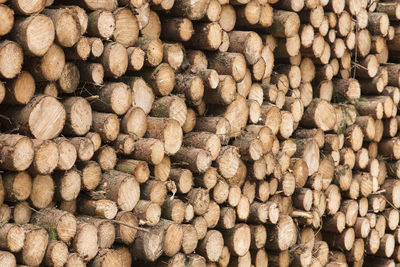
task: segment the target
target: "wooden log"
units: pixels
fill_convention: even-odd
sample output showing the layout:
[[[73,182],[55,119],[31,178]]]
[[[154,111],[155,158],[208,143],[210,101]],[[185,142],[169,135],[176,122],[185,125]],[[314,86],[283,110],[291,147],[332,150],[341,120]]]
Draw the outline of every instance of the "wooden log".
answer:
[[[138,182],[134,178],[133,176],[121,172],[115,171],[111,171],[105,173],[102,177],[101,182],[99,186],[99,190],[104,190],[106,198],[115,201],[118,205],[120,209],[128,211],[132,210],[135,206],[138,201],[140,196],[140,190]]]
[[[24,246],[22,251],[19,256],[20,260],[23,264],[31,265],[39,265],[44,258],[46,250],[48,244],[48,240],[49,236],[47,232],[44,228],[30,224],[25,224],[23,228],[25,232],[25,237]]]
[[[45,208],[47,209],[42,209],[40,213],[35,213],[32,218],[33,222],[39,222],[40,225],[47,226],[53,229],[53,231],[57,234],[57,238],[65,242],[69,242],[74,237],[77,230],[77,221],[75,217],[71,213],[60,210],[53,208]]]
[[[13,29],[11,33],[12,37],[17,43],[21,45],[25,53],[29,55],[38,56],[43,56],[51,46],[55,38],[55,27],[50,17],[43,14],[38,14],[36,15],[32,15],[28,17],[22,17],[15,21]],[[39,31],[42,36],[40,41],[34,38]]]

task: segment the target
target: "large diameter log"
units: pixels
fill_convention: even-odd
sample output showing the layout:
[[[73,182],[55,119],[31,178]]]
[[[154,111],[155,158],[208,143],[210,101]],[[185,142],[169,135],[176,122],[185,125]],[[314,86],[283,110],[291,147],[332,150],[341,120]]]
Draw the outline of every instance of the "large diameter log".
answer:
[[[250,32],[244,31],[233,31],[229,33],[229,40],[230,44],[228,50],[230,52],[238,52],[243,53],[248,63],[252,65],[256,63],[261,57],[261,52],[263,45],[261,38],[257,33],[249,31]]]
[[[18,109],[7,110],[9,116],[13,119],[13,123],[19,127],[21,131],[31,134],[38,139],[44,140],[51,139],[59,135],[65,123],[66,117],[66,111],[60,102],[53,97],[44,95],[38,95],[31,100],[26,106]]]
[[[222,234],[219,231],[215,230],[209,230],[203,240],[202,239],[199,245],[199,253],[205,257],[210,261],[215,262],[219,259],[222,253],[223,246],[224,242]]]
[[[59,239],[65,242],[69,242],[75,235],[77,227],[77,222],[75,217],[71,213],[53,208],[42,209],[40,213],[35,213],[32,218],[32,221],[41,224],[39,225],[47,226],[54,229],[54,230],[57,235],[58,239]]]
[[[163,229],[159,227],[155,227],[146,229],[148,231],[138,231],[134,242],[130,249],[134,259],[154,262],[162,255],[163,249],[164,238]]]
[[[25,232],[25,236],[24,247],[20,255],[20,261],[25,264],[31,266],[38,266],[42,261],[45,255],[46,250],[49,240],[49,236],[47,232],[44,228],[29,224],[23,226]]]
[[[267,231],[267,240],[270,249],[279,251],[283,251],[294,245],[297,239],[297,229],[294,223],[292,218],[286,215],[281,215],[277,224],[270,225],[266,225]]]
[[[128,211],[132,210],[136,205],[139,200],[140,194],[140,188],[138,183],[133,176],[122,172],[115,171],[106,172],[102,177],[102,180],[99,187],[99,190],[103,190],[107,199],[111,199],[117,203],[120,209]]]
[[[50,46],[50,47],[44,55],[43,57],[39,58],[33,58],[31,67],[32,73],[36,78],[38,80],[45,80],[54,82],[60,78],[65,64],[65,56],[64,52],[60,46],[54,44]]]
[[[78,221],[76,227],[76,234],[73,240],[72,246],[74,251],[78,253],[83,260],[88,261],[94,258],[98,251],[98,232],[97,227],[93,224],[82,221]]]
[[[81,32],[80,25],[77,17],[69,9],[60,8],[56,9],[45,9],[43,13],[51,18],[54,24],[55,29],[55,33],[56,39],[59,44],[64,47],[72,47],[79,39]],[[70,29],[66,32],[64,27]]]
[[[336,123],[336,117],[334,109],[327,101],[320,99],[314,99],[304,112],[303,119],[301,120],[301,124],[306,127],[316,127],[320,128],[324,131],[332,130]]]
[[[25,232],[23,228],[21,226],[12,224],[5,224],[0,230],[0,248],[3,249],[16,253],[22,250],[24,244],[25,236]]]
[[[137,19],[130,9],[126,8],[122,8],[115,10],[113,14],[115,19],[115,29],[113,33],[113,37],[114,41],[120,43],[126,47],[133,46],[136,41],[138,37],[139,33],[139,27]]]
[[[30,168],[31,173],[36,174],[48,174],[52,173],[57,166],[59,159],[59,152],[57,144],[55,142],[48,140],[33,139],[33,141],[35,152],[34,158],[32,164]]]
[[[15,202],[18,201],[22,201],[26,200],[29,196],[31,192],[32,186],[32,180],[30,175],[26,172],[9,172],[2,175],[3,182],[6,193],[5,198],[9,201]]]
[[[22,171],[27,169],[31,164],[33,160],[34,156],[34,148],[32,140],[26,137],[20,135],[3,134],[0,135],[1,153],[1,158],[0,167],[5,170]]]
[[[135,239],[137,231],[137,229],[132,227],[137,227],[139,223],[137,218],[132,212],[126,211],[122,211],[117,214],[116,219],[119,223],[118,222],[115,226],[115,239],[119,242],[121,242],[128,245],[133,243]]]
[[[51,46],[55,38],[55,27],[52,21],[48,16],[42,14],[38,14],[27,17],[22,17],[15,21],[13,30],[11,34],[14,40],[21,45],[21,46],[28,55],[39,56],[43,56]]]
[[[62,266],[67,262],[68,256],[68,248],[66,244],[64,243],[65,242],[53,240],[49,242],[44,259],[44,263],[47,265],[52,266]]]

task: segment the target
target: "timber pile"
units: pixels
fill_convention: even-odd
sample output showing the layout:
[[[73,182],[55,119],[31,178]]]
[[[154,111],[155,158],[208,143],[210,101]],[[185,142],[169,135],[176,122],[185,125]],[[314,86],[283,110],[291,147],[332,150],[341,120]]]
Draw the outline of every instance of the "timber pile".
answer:
[[[400,4],[392,0],[15,0],[0,0],[0,115],[0,205],[0,266],[118,266],[231,267],[240,266],[393,266],[400,261],[400,139],[397,135],[400,118],[397,114],[400,97],[400,33]]]

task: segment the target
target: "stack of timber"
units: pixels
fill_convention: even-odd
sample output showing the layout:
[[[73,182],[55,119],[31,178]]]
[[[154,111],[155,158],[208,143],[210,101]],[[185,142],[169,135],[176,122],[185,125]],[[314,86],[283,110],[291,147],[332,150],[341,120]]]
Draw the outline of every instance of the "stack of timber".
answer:
[[[364,266],[400,266],[400,148],[398,107],[400,99],[400,2],[384,0],[0,0],[0,266],[128,267],[133,266],[163,267]]]

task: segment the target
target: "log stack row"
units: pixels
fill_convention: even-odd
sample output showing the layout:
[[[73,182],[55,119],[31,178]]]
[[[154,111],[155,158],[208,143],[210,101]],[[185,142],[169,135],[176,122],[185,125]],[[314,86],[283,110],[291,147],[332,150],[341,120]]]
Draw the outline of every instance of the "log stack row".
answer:
[[[194,267],[329,266],[394,266],[400,262],[400,149],[398,105],[400,100],[400,41],[400,4],[394,1],[357,0],[0,0],[0,150],[0,266],[88,266],[97,267],[120,266]]]

